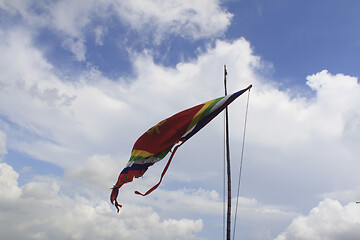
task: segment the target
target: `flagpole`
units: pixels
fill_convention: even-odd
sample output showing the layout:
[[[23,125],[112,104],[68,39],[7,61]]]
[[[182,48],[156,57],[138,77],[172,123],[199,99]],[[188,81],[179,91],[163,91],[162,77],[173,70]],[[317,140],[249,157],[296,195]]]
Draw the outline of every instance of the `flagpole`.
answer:
[[[226,240],[230,240],[231,224],[231,180],[230,161],[230,157],[229,136],[228,115],[228,107],[226,107],[225,112],[225,127],[226,147],[226,153],[227,173],[227,188],[228,192],[227,201],[227,225],[226,236]],[[227,77],[226,65],[224,65],[224,81],[225,95],[227,95],[227,84],[226,75]]]

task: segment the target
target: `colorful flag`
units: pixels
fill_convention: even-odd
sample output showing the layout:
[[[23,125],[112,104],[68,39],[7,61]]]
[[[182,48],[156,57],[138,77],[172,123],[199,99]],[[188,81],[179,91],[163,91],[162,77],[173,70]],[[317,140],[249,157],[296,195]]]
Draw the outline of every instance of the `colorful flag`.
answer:
[[[142,194],[137,191],[135,193],[145,196],[150,193],[159,186],[166,171],[178,147],[186,141],[201,129],[238,97],[253,86],[248,87],[233,94],[218,98],[209,101],[178,113],[158,123],[143,134],[135,143],[133,147],[130,159],[127,165],[120,174],[117,182],[113,188],[110,199],[113,205],[114,204],[118,211],[121,206],[117,201],[118,192],[120,187],[124,184],[132,181],[134,177],[137,178],[142,176],[150,166],[164,158],[173,147],[172,153],[163,171],[159,182],[144,194]],[[174,147],[178,142],[179,144]]]

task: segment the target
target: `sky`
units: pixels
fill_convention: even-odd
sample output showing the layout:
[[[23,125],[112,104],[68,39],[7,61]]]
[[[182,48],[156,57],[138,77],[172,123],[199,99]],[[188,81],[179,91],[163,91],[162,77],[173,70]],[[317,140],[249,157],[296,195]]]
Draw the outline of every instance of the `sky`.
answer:
[[[228,92],[234,92],[252,84],[249,100],[249,106],[237,218],[235,227],[236,239],[269,240],[360,239],[360,188],[359,162],[360,126],[360,100],[359,69],[360,55],[359,2],[350,0],[315,1],[255,0],[134,0],[130,1],[114,0],[62,0],[56,1],[0,0],[0,238],[5,239],[185,239],[210,240],[223,238],[223,188],[224,116],[220,115],[179,148],[160,187],[146,197],[135,195],[134,190],[145,191],[157,182],[166,163],[166,159],[152,166],[144,176],[122,187],[118,199],[123,206],[118,214],[109,201],[110,189],[129,159],[134,142],[150,127],[177,112],[223,95],[223,67],[227,66]],[[247,93],[229,105],[231,149],[233,217],[235,209]]]

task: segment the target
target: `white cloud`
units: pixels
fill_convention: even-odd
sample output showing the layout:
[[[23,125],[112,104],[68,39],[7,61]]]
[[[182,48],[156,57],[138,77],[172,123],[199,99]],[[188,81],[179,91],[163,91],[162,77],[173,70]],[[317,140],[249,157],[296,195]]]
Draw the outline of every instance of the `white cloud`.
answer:
[[[3,155],[7,154],[7,149],[6,138],[7,138],[5,133],[4,132],[0,130],[0,158],[1,160],[1,155]]]
[[[343,204],[346,203],[350,202],[359,201],[360,197],[360,187],[357,181],[356,183],[354,183],[351,189],[346,189],[336,190],[331,192],[327,192],[320,195],[324,199],[335,199]]]
[[[325,239],[329,240],[344,239],[352,240],[359,239],[360,233],[359,227],[360,223],[360,207],[355,203],[350,203],[344,206],[335,200],[330,199],[326,199],[318,204],[319,205],[311,210],[308,216],[302,216],[295,218],[286,230],[275,239],[278,240],[285,240],[289,239],[294,240],[300,240],[307,239],[305,240]]]
[[[7,129],[4,133],[12,132],[8,135],[10,147],[25,152],[39,159],[66,166],[76,162],[73,157],[77,158],[79,163],[93,154],[85,154],[91,149],[86,146],[88,142],[97,145],[103,141],[107,141],[112,145],[118,145],[110,140],[107,134],[119,128],[124,120],[119,119],[122,109],[126,108],[125,104],[118,100],[108,96],[100,89],[91,83],[91,74],[88,74],[85,80],[78,79],[78,82],[67,82],[60,79],[51,71],[52,67],[47,62],[40,51],[33,47],[29,34],[22,30],[15,30],[8,34],[3,34],[0,47],[4,57],[0,59],[0,68],[3,73],[0,78],[1,92],[1,112],[7,119]],[[100,111],[93,111],[96,107]],[[71,158],[69,154],[74,154]],[[84,134],[88,136],[83,138]],[[85,155],[79,156],[80,153]]]
[[[142,133],[165,117],[194,105],[222,95],[223,63],[228,67],[229,93],[252,84],[249,117],[242,187],[245,199],[257,199],[249,208],[241,209],[246,219],[261,219],[268,224],[271,217],[282,223],[294,216],[292,212],[308,209],[319,196],[331,192],[337,199],[341,199],[333,190],[350,192],[348,199],[354,196],[354,183],[360,180],[357,174],[360,137],[359,87],[358,78],[341,74],[331,74],[325,70],[307,77],[307,85],[316,93],[312,99],[291,96],[288,92],[280,90],[257,72],[265,67],[258,56],[254,56],[249,42],[242,38],[231,42],[217,41],[214,46],[210,46],[190,62],[183,62],[172,68],[155,64],[151,52],[134,53],[130,51],[131,61],[135,74],[129,78],[109,79],[96,69],[87,69],[77,76],[66,79],[56,74],[56,66],[50,65],[41,51],[34,46],[32,32],[24,28],[2,29],[0,41],[0,71],[0,114],[7,120],[1,122],[3,128],[0,132],[0,152],[6,154],[7,149],[23,152],[36,159],[53,163],[65,169],[65,177],[85,182],[96,188],[108,191],[127,161],[133,144]],[[125,194],[123,200],[130,203],[128,209],[145,213],[136,215],[136,221],[154,221],[162,226],[173,224],[173,220],[162,220],[163,214],[178,213],[165,210],[169,201],[184,213],[186,209],[208,216],[217,215],[221,206],[217,194],[221,188],[222,150],[221,116],[179,149],[164,182],[158,190],[145,200],[134,200],[133,190]],[[25,211],[27,215],[19,226],[29,232],[32,237],[47,238],[65,230],[65,238],[77,238],[86,237],[86,223],[96,229],[96,221],[111,221],[113,228],[120,222],[108,216],[113,209],[106,203],[82,197],[71,198],[63,195],[59,183],[32,181],[21,187],[16,184],[17,174],[7,165],[2,165],[2,184],[16,200],[14,204],[7,202],[3,204],[13,210],[20,206],[11,219],[19,218],[20,211]],[[143,5],[136,9],[142,1],[133,1],[127,6],[130,13],[138,13],[127,16],[122,2],[118,2],[115,8],[121,20],[126,22],[134,29],[143,30],[151,23],[156,23],[151,31],[159,34],[158,42],[167,34],[179,34],[183,31],[184,37],[195,39],[220,35],[228,26],[231,14],[219,8],[218,2],[210,2],[207,8],[199,8],[200,2],[183,3],[168,2],[157,9]],[[47,25],[63,34],[63,44],[81,61],[86,60],[86,41],[83,34],[91,19],[94,1],[81,11],[81,2],[59,1],[50,12],[43,8],[46,19],[52,19]],[[246,97],[244,96],[230,106],[233,155],[238,157],[242,130],[243,111]],[[128,185],[131,190],[134,186],[149,187],[156,182],[164,162],[150,168],[145,177]],[[187,226],[187,232],[180,236],[189,237],[203,228],[202,220],[190,220],[185,216],[176,222]],[[33,218],[45,219],[46,224],[59,216],[61,223],[49,224],[49,232],[40,232],[41,221],[26,225],[26,221]],[[1,1],[1,6],[6,9],[14,8],[31,15],[26,5]],[[120,236],[125,237],[135,233],[130,223],[119,223],[125,225]],[[46,199],[44,210],[52,214],[45,217],[34,199]],[[203,23],[211,16],[221,20],[218,28],[213,28],[214,22]],[[131,205],[132,201],[156,208],[156,212],[148,208],[136,208]],[[19,198],[19,194],[35,206],[33,211],[24,207],[28,205]],[[88,220],[74,225],[80,226],[78,233],[67,222],[76,223],[83,218]],[[203,187],[196,189],[182,188],[190,183]],[[95,36],[100,45],[104,32],[99,31]],[[98,229],[97,237],[108,237],[104,231]],[[291,211],[282,211],[280,205],[290,205]],[[71,4],[75,4],[73,10],[65,11]],[[233,169],[238,169],[238,162],[234,160]],[[63,217],[60,212],[68,212]],[[172,11],[165,11],[171,6]],[[197,16],[190,18],[191,13]]]
[[[14,171],[11,166],[5,163],[0,163],[0,209],[2,209],[2,213],[0,217],[0,227],[1,237],[7,239],[98,239],[113,239],[114,237],[124,239],[194,239],[194,234],[202,230],[203,224],[201,219],[196,220],[186,219],[166,219],[162,220],[159,215],[150,208],[142,207],[137,207],[130,205],[123,209],[119,215],[115,213],[114,209],[106,201],[95,199],[87,199],[77,194],[72,198],[61,193],[61,189],[57,182],[53,181],[41,182],[30,182],[21,187],[18,186],[17,179],[19,174]]]
[[[76,60],[79,61],[86,61],[86,47],[85,36],[86,32],[85,28],[88,27],[92,20],[92,15],[96,15],[97,12],[102,13],[102,3],[96,4],[96,1],[75,1],[63,0],[57,2],[53,4],[49,4],[46,8],[48,12],[49,17],[50,21],[50,27],[60,32],[63,36],[62,46],[67,50],[73,53]]]
[[[31,29],[48,28],[55,31],[58,36],[62,39],[62,46],[67,50],[73,53],[76,60],[81,61],[86,61],[86,35],[89,31],[90,24],[96,20],[106,22],[115,15],[125,27],[143,33],[139,35],[147,40],[152,38],[154,43],[158,44],[169,35],[177,35],[185,38],[196,39],[217,37],[223,34],[230,24],[232,14],[221,7],[219,0],[206,1],[202,0],[172,1],[147,1],[139,0],[127,2],[121,1],[113,1],[101,0],[103,1],[86,0],[76,1],[64,0],[53,2],[44,2],[15,0],[17,1],[0,1],[0,7],[8,13],[15,15],[18,14],[24,18],[24,25],[28,25]],[[95,30],[95,43],[101,46],[107,29],[106,27],[97,27]]]
[[[160,189],[153,193],[153,196],[148,197],[154,199],[152,206],[156,207],[163,215],[177,215],[193,213],[194,216],[199,214],[207,216],[216,216],[219,220],[223,213],[223,200],[219,193],[214,190],[196,189],[189,189],[184,188],[174,191],[162,190]],[[289,220],[298,215],[288,209],[283,209],[279,206],[264,205],[255,199],[252,199],[243,197],[239,197],[238,206],[238,216],[241,222],[259,222],[257,223],[273,221],[277,222],[285,220]],[[236,200],[235,196],[232,200],[232,216],[235,217],[235,210]]]
[[[63,47],[73,53],[76,60],[81,61],[85,61],[86,47],[84,43],[84,40],[80,39],[76,39],[68,38],[63,41]]]
[[[5,10],[7,11],[14,12],[14,11],[25,12],[27,7],[27,1],[20,0],[16,0],[12,1],[1,0],[0,3],[0,7]]]
[[[122,1],[118,1],[115,5],[115,10],[117,11],[119,18],[129,24],[130,26],[138,31],[145,32],[152,32],[155,42],[159,43],[163,38],[169,34],[179,35],[186,38],[194,39],[216,37],[224,33],[229,25],[232,14],[221,8],[219,1],[188,0],[184,1],[149,1],[137,0],[126,3]]]
[[[19,14],[23,19],[22,25],[31,29],[33,34],[42,28],[47,28],[55,31],[58,36],[62,39],[62,44],[65,49],[73,53],[76,60],[81,61],[85,60],[86,47],[84,33],[85,35],[85,28],[91,21],[91,15],[95,13],[97,9],[99,12],[101,8],[96,9],[95,2],[93,1],[71,1],[65,0],[54,2],[24,1],[18,0],[16,1],[7,1],[0,3],[0,6],[9,13],[14,15]]]
[[[108,30],[109,29],[105,26],[99,26],[94,29],[95,37],[95,44],[98,45],[103,45],[103,41],[106,34]]]
[[[180,63],[174,68],[156,65],[150,53],[131,54],[135,73],[131,78],[112,81],[103,76],[99,71],[91,69],[70,82],[63,80],[52,72],[52,68],[40,51],[33,47],[30,37],[26,32],[19,30],[3,36],[0,48],[9,61],[2,60],[0,67],[2,71],[1,81],[2,87],[0,97],[3,103],[0,107],[2,114],[20,129],[10,125],[11,130],[2,130],[9,136],[8,147],[24,152],[38,159],[50,162],[72,171],[66,172],[74,178],[79,178],[96,166],[95,162],[85,163],[93,156],[107,155],[120,165],[118,172],[125,165],[133,144],[146,129],[174,113],[223,94],[221,90],[223,63],[227,63],[228,69],[229,92],[240,89],[253,82],[254,87],[251,93],[246,155],[249,164],[248,187],[259,189],[255,198],[265,197],[265,201],[276,201],[265,196],[266,190],[272,188],[274,193],[280,194],[293,186],[304,189],[303,193],[312,194],[324,187],[323,192],[330,192],[329,182],[334,184],[345,176],[353,176],[342,180],[346,189],[350,188],[351,181],[357,180],[357,174],[353,174],[357,151],[356,142],[359,138],[356,129],[360,125],[357,117],[358,87],[356,78],[343,75],[333,75],[325,71],[308,77],[309,84],[317,94],[313,99],[295,98],[268,83],[264,83],[255,71],[263,66],[260,58],[253,55],[250,44],[244,38],[232,42],[218,41],[214,47],[210,47],[191,62]],[[169,179],[175,182],[196,180],[206,187],[215,184],[215,189],[221,188],[218,178],[221,174],[222,162],[214,161],[204,167],[203,161],[193,159],[222,159],[222,145],[221,118],[218,118],[178,150],[169,172]],[[242,130],[241,121],[246,95],[231,105],[233,144],[240,142]],[[321,168],[322,172],[321,181],[316,181],[317,188],[311,187]],[[288,196],[282,200],[297,201],[298,190],[292,197]],[[152,171],[158,171],[162,165],[155,164]],[[239,155],[239,149],[234,149],[234,156]],[[299,179],[306,174],[307,178],[299,182]],[[118,174],[112,173],[114,177],[113,184]],[[338,89],[340,84],[341,91],[328,89]],[[270,175],[271,171],[279,174]],[[340,168],[338,158],[342,161]],[[261,180],[254,176],[262,176]]]
[[[65,177],[82,181],[82,182],[90,184],[92,186],[97,186],[101,190],[105,190],[103,189],[109,190],[112,185],[114,184],[114,180],[119,173],[119,168],[123,167],[119,162],[114,160],[109,156],[103,156],[95,155],[90,157],[88,161],[80,167],[73,169],[67,169],[65,173]]]
[[[312,89],[316,91],[317,96],[316,99],[316,103],[311,109],[317,118],[322,118],[321,125],[317,126],[317,129],[321,129],[324,133],[322,134],[329,134],[335,137],[343,134],[344,128],[346,124],[344,123],[349,114],[353,114],[358,112],[360,96],[360,87],[358,83],[358,79],[355,77],[347,76],[343,74],[332,75],[325,70],[321,72],[307,77],[308,82],[307,83]]]
[[[19,30],[8,34],[4,34],[0,47],[5,56],[9,57],[10,61],[6,61],[4,57],[0,67],[3,73],[0,79],[3,88],[0,89],[3,103],[0,107],[2,114],[12,123],[8,127],[13,131],[11,135],[10,147],[17,149],[39,159],[59,165],[66,168],[82,165],[90,156],[102,153],[113,155],[128,155],[134,142],[147,128],[172,112],[208,100],[209,95],[216,97],[222,95],[221,91],[217,91],[213,94],[206,94],[203,84],[209,85],[210,92],[215,85],[211,79],[215,71],[210,72],[206,69],[207,65],[216,66],[216,62],[212,56],[210,60],[201,59],[198,63],[181,64],[175,69],[156,66],[150,57],[145,55],[134,55],[134,65],[138,74],[129,86],[122,84],[128,79],[121,79],[117,82],[105,78],[97,71],[92,69],[71,82],[62,80],[52,72],[52,66],[48,63],[40,51],[33,47],[29,34],[25,31]],[[245,39],[236,43],[235,47],[249,46]],[[194,99],[187,98],[185,102],[178,96],[189,95]],[[189,87],[194,83],[194,79],[201,79],[194,88]],[[221,49],[208,49],[214,54],[219,53]],[[220,46],[232,46],[219,42]],[[142,92],[140,97],[135,93]],[[246,68],[246,60],[242,64]],[[208,76],[207,80],[202,75]],[[154,88],[148,86],[160,86]]]
[[[19,197],[21,192],[17,185],[17,180],[19,176],[19,174],[12,169],[12,167],[5,163],[0,163],[0,189],[1,195],[0,193],[0,198],[5,200],[10,199],[10,200]]]
[[[52,21],[51,23],[54,28],[64,33],[65,33],[71,37],[76,38],[82,37],[84,28],[91,22],[91,16],[96,10],[96,1],[83,1],[85,0],[78,1],[62,0],[46,6]]]
[[[316,105],[314,104],[313,110],[316,115],[315,117],[320,120],[317,129],[322,129],[323,134],[328,134],[329,137],[336,137],[340,140],[343,140],[342,145],[349,149],[349,154],[352,154],[354,158],[359,152],[359,148],[357,147],[360,143],[359,126],[360,128],[360,87],[357,77],[353,77],[341,74],[332,75],[325,70],[321,72],[307,77],[308,82],[307,83],[317,94],[316,101]]]
[[[14,16],[20,16],[24,19],[23,24],[30,26],[36,27],[43,26],[47,24],[48,24],[49,20],[47,16],[43,11],[39,11],[35,14],[32,10],[41,10],[46,7],[46,3],[42,1],[38,1],[16,0],[10,1],[4,0],[0,0],[0,8],[4,10],[4,15],[6,14],[10,14]],[[11,26],[7,26],[3,25],[2,27],[9,27]]]

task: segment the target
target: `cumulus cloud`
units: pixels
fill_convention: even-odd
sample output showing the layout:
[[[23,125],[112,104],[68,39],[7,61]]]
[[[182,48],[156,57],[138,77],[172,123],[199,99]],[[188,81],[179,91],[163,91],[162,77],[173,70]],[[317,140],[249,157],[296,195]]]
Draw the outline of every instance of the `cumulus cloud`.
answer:
[[[1,199],[13,199],[19,197],[21,192],[17,185],[17,180],[19,176],[19,174],[12,169],[12,167],[5,163],[0,163],[0,186],[1,196],[0,194]]]
[[[36,158],[56,164],[66,168],[82,165],[88,158],[99,153],[105,153],[113,155],[128,156],[133,142],[151,125],[158,122],[160,118],[202,102],[209,100],[209,96],[217,97],[222,95],[221,91],[214,90],[215,84],[211,76],[215,74],[215,70],[210,72],[206,69],[209,65],[221,70],[221,65],[216,67],[215,56],[210,58],[202,57],[198,62],[179,65],[174,69],[157,66],[148,54],[134,55],[134,64],[137,74],[130,85],[122,84],[129,79],[122,79],[118,82],[112,81],[101,75],[98,71],[91,69],[70,82],[63,79],[55,74],[52,70],[53,66],[48,63],[41,52],[33,46],[30,35],[25,31],[19,30],[5,35],[0,46],[4,56],[9,56],[10,62],[2,58],[0,67],[3,73],[0,78],[2,87],[0,90],[2,102],[7,103],[0,106],[2,114],[8,118],[7,128],[22,134],[20,139],[16,134],[12,134],[11,146]],[[215,49],[209,49],[209,54],[218,54],[225,48],[230,48],[231,44],[219,42],[219,47]],[[244,40],[238,40],[233,47],[245,50],[250,45]],[[241,60],[245,70],[250,67],[247,61]],[[215,92],[208,95],[203,87],[204,84],[210,86],[206,90]],[[180,95],[187,95],[192,96],[183,101]],[[201,80],[192,88],[195,79]],[[137,96],[136,92],[142,92],[141,97]],[[252,56],[244,55],[251,60]],[[159,86],[154,88],[148,86]]]
[[[20,187],[17,181],[19,174],[11,166],[5,163],[0,163],[0,183],[1,187],[0,206],[2,213],[0,220],[1,237],[13,238],[45,239],[49,238],[60,239],[81,239],[85,238],[94,239],[110,239],[116,237],[134,239],[196,239],[195,235],[204,229],[204,220],[198,218],[197,215],[214,215],[220,222],[222,203],[217,191],[209,191],[202,189],[194,190],[186,189],[173,191],[159,190],[147,198],[134,196],[133,191],[121,191],[121,197],[127,202],[121,210],[120,214],[116,214],[114,209],[110,204],[92,190],[88,189],[72,194],[68,194],[67,185],[63,180],[39,177],[37,181],[31,181]],[[240,198],[240,211],[241,221],[246,222],[252,221],[260,223],[259,227],[266,222],[288,220],[293,217],[294,213],[284,211],[274,206],[264,206],[253,199]]]
[[[306,240],[325,239],[331,240],[340,239],[345,239],[354,240],[359,238],[360,234],[359,225],[360,227],[360,211],[359,206],[355,203],[350,203],[344,206],[338,201],[331,199],[325,199],[324,201],[320,202],[318,206],[312,209],[308,215],[295,218],[286,230],[277,237],[276,240],[285,240],[289,239],[296,240],[308,239]]]
[[[356,183],[357,184],[353,183],[355,184],[351,187],[353,188],[337,190],[321,194],[321,197],[324,199],[335,199],[341,203],[343,204],[345,203],[357,201],[360,199],[360,186]]]
[[[97,186],[100,190],[109,189],[113,185],[117,175],[119,174],[119,169],[123,166],[117,161],[113,160],[109,155],[105,156],[95,155],[90,157],[88,161],[84,164],[76,168],[67,169],[65,173],[65,177],[78,180],[84,183],[88,183],[91,186]]]
[[[95,67],[88,66],[75,76],[58,75],[55,65],[50,64],[43,52],[34,43],[34,29],[36,24],[58,31],[63,47],[72,52],[78,61],[86,61],[87,42],[86,33],[95,16],[104,19],[115,16],[131,29],[149,34],[159,44],[168,34],[179,35],[190,40],[222,35],[229,24],[232,15],[220,6],[220,2],[185,1],[179,2],[156,2],[132,1],[126,5],[121,1],[115,3],[88,1],[85,8],[81,7],[86,1],[60,1],[53,3],[43,2],[36,9],[22,1],[0,1],[0,6],[9,14],[20,14],[32,28],[23,27],[5,28],[0,32],[0,71],[0,114],[2,118],[0,136],[0,155],[12,150],[22,152],[37,160],[53,163],[63,168],[66,180],[77,180],[100,191],[104,199],[108,199],[109,189],[128,160],[133,143],[148,128],[174,113],[222,95],[223,64],[227,64],[229,93],[252,84],[242,185],[241,214],[246,221],[268,224],[274,219],[283,224],[294,216],[294,212],[306,211],[317,203],[320,196],[329,196],[339,200],[342,192],[347,191],[347,200],[356,197],[354,183],[360,180],[357,172],[360,138],[359,85],[357,77],[323,71],[307,76],[307,85],[314,93],[313,98],[304,98],[279,89],[265,76],[261,75],[268,66],[263,63],[260,57],[254,55],[250,43],[242,38],[231,41],[219,41],[198,53],[197,57],[188,62],[182,62],[173,67],[167,67],[154,63],[152,51],[129,52],[134,75],[115,79],[107,78]],[[147,230],[151,221],[163,228],[170,228],[176,224],[184,225],[185,232],[177,231],[170,238],[189,238],[206,227],[203,219],[187,215],[189,210],[201,215],[217,217],[222,207],[218,193],[222,187],[221,179],[223,134],[221,118],[217,118],[178,150],[164,182],[158,190],[146,199],[134,196],[133,191],[146,189],[156,183],[164,163],[160,162],[151,167],[143,179],[138,179],[122,190],[121,199],[130,205],[123,215],[135,212],[134,219]],[[31,180],[21,187],[17,182],[18,174],[8,164],[2,164],[2,187],[15,202],[2,198],[2,208],[11,210],[13,223],[24,211],[26,216],[21,224],[4,230],[8,234],[19,231],[20,239],[26,231],[34,238],[51,238],[61,231],[63,238],[83,238],[94,235],[100,239],[119,235],[124,238],[134,234],[139,239],[149,239],[137,232],[129,222],[111,217],[109,203],[81,196],[71,197],[63,193],[62,182]],[[232,147],[234,156],[240,156],[243,112],[246,97],[241,97],[230,106]],[[99,27],[91,30],[92,37],[95,32],[95,43],[100,45],[112,30]],[[264,226],[264,234],[256,239],[269,238],[275,234]],[[181,219],[172,220],[172,215],[185,214]],[[45,224],[51,229],[44,232],[39,227]],[[238,169],[239,162],[235,160],[232,169]],[[153,232],[154,238],[161,238],[160,233]],[[34,206],[33,210],[26,207],[29,202]],[[337,205],[323,208],[330,211]],[[132,204],[146,205],[140,209]],[[111,221],[109,227],[101,223]],[[67,221],[78,227],[78,232]],[[108,231],[97,228],[97,223]],[[40,221],[31,223],[35,217]],[[40,12],[35,16],[34,8]],[[177,208],[167,207],[169,203]],[[103,26],[101,21],[95,26]]]
[[[359,131],[360,121],[359,117],[360,111],[359,112],[360,104],[360,86],[358,82],[358,78],[341,74],[332,75],[325,70],[307,77],[308,82],[306,83],[317,93],[316,104],[313,108],[317,118],[322,118],[321,125],[317,126],[317,129],[322,129],[323,134],[329,134],[329,137],[337,137],[343,141],[342,144],[346,147],[351,149],[350,154],[357,154],[358,152],[359,136]]]
[[[74,194],[74,196],[63,193],[70,191],[62,188],[68,184],[62,180],[40,177],[35,181],[31,181],[20,187],[17,181],[19,174],[11,166],[5,163],[0,163],[0,183],[1,187],[0,202],[0,207],[3,213],[0,219],[2,236],[6,238],[18,238],[43,239],[50,238],[61,239],[65,238],[76,239],[88,238],[93,239],[98,238],[107,239],[115,237],[126,237],[132,239],[194,239],[194,235],[202,230],[204,224],[202,219],[193,220],[188,218],[189,214],[196,219],[197,213],[215,215],[220,216],[220,209],[221,203],[218,195],[215,191],[197,190],[159,191],[151,197],[159,200],[153,201],[140,197],[136,198],[132,189],[121,193],[121,198],[127,202],[121,212],[120,216],[115,213],[115,209],[106,201],[108,192],[105,197],[99,198],[98,194],[93,194],[94,190],[86,189]],[[109,173],[109,167],[114,162],[107,156],[93,156],[85,167],[68,171],[72,177],[88,182],[94,186],[105,181],[101,178]],[[164,220],[152,208],[156,209],[164,216],[168,216]],[[244,200],[244,205],[249,209],[249,201]],[[100,185],[100,189],[105,187]],[[81,196],[81,192],[86,194]],[[100,192],[104,192],[103,188]]]
[[[255,197],[260,199],[285,203],[291,205],[312,207],[318,200],[319,195],[324,192],[329,192],[340,185],[345,190],[354,188],[354,182],[358,181],[358,175],[355,170],[360,165],[356,157],[358,150],[352,141],[357,139],[358,133],[353,132],[349,133],[348,126],[357,126],[357,118],[352,116],[359,111],[359,84],[356,77],[339,74],[334,75],[325,70],[307,77],[307,83],[316,94],[311,98],[294,97],[285,91],[281,91],[270,85],[255,86],[251,96],[249,118],[247,134],[247,171],[245,172],[249,185],[244,187],[249,191],[253,192]],[[251,189],[263,189],[259,192]],[[261,175],[261,180],[256,179]],[[234,131],[235,134],[242,131]]]
[[[2,60],[1,93],[0,98],[7,103],[0,106],[2,113],[10,122],[7,128],[19,133],[12,133],[10,144],[13,148],[26,153],[38,159],[50,162],[73,171],[67,171],[68,177],[81,178],[97,166],[95,162],[86,162],[93,156],[107,155],[119,164],[118,172],[126,164],[133,144],[139,136],[151,126],[174,113],[223,94],[219,87],[222,77],[223,63],[227,62],[229,74],[229,89],[239,90],[252,82],[251,100],[247,137],[248,171],[253,173],[248,176],[249,185],[244,187],[248,189],[263,189],[255,195],[271,201],[265,194],[270,187],[279,196],[286,189],[301,188],[314,194],[317,190],[311,187],[321,168],[323,178],[315,183],[320,188],[325,186],[324,192],[329,192],[329,182],[335,185],[337,180],[353,171],[357,150],[354,140],[358,139],[358,134],[352,130],[358,127],[357,108],[359,86],[356,78],[340,74],[336,75],[323,71],[308,77],[308,84],[316,94],[312,99],[291,96],[289,93],[279,90],[269,82],[264,82],[257,70],[264,67],[260,58],[254,55],[248,41],[241,39],[231,42],[217,41],[215,47],[210,47],[191,62],[180,63],[174,68],[156,65],[148,52],[131,54],[135,75],[130,79],[124,78],[114,81],[105,77],[97,69],[90,69],[69,82],[56,75],[40,51],[33,46],[30,37],[26,32],[18,30],[10,34],[3,35],[1,49],[5,56],[12,56],[10,61]],[[221,160],[212,162],[204,168],[202,161],[194,161],[194,159],[202,159],[221,158],[222,135],[219,117],[179,150],[169,171],[169,180],[187,182],[194,180],[220,188],[220,184],[216,179],[222,174],[217,170],[222,168]],[[231,123],[233,140],[236,145],[241,139],[242,127],[239,121],[243,116],[241,110],[233,110]],[[233,103],[230,107],[234,109],[244,109],[245,97]],[[299,191],[294,191],[293,197],[288,196],[282,200],[296,201]],[[357,174],[351,174],[352,178],[346,181],[346,188],[356,178]],[[264,182],[254,176],[262,176],[268,180]],[[162,165],[156,165],[152,171],[158,171]],[[28,137],[16,138],[20,134],[26,133]],[[298,181],[305,173],[308,179]],[[117,174],[113,171],[111,174],[115,181]],[[338,166],[338,159],[342,159],[342,166]],[[234,155],[239,155],[238,149],[234,149]],[[281,171],[276,176],[269,173]],[[200,173],[197,169],[204,169]],[[235,162],[234,169],[238,168]]]
[[[183,188],[175,191],[161,190],[157,190],[151,198],[157,199],[152,205],[155,206],[164,214],[178,214],[191,212],[195,214],[203,214],[209,216],[216,216],[219,220],[223,213],[223,200],[219,193],[215,190],[195,189],[189,189]],[[269,223],[270,220],[278,222],[291,219],[298,214],[288,209],[283,209],[279,206],[264,205],[255,199],[239,197],[238,204],[238,215],[241,220],[239,221],[248,222],[250,221],[259,223],[264,222]],[[232,216],[236,215],[235,214],[236,197],[232,198]]]
[[[114,209],[105,201],[97,199],[88,199],[77,194],[73,198],[61,193],[61,188],[55,180],[51,181],[30,182],[21,187],[17,184],[17,179],[19,175],[11,166],[5,163],[0,163],[0,207],[2,214],[0,218],[0,228],[2,238],[11,239],[85,239],[111,239],[116,238],[139,239],[193,239],[195,234],[203,229],[203,223],[201,219],[193,220],[184,218],[180,219],[175,219],[171,218],[162,220],[158,214],[148,207],[138,207],[130,205],[122,211],[120,215],[115,214]]]

